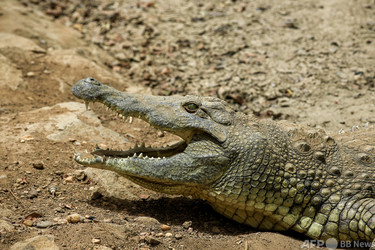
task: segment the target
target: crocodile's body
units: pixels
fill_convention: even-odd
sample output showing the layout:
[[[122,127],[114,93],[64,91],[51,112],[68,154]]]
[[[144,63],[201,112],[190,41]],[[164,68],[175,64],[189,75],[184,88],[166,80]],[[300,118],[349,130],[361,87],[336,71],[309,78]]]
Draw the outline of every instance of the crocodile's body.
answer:
[[[127,151],[98,150],[93,154],[100,155],[93,159],[85,159],[78,155],[74,158],[82,165],[114,171],[145,187],[165,193],[191,195],[208,201],[216,211],[234,220],[262,230],[295,230],[316,239],[326,240],[332,238],[342,241],[372,241],[375,237],[375,129],[362,127],[353,132],[342,133],[335,136],[329,136],[323,131],[310,129],[295,125],[259,119],[232,111],[225,102],[215,98],[190,96],[174,97],[145,96],[123,93],[102,84],[91,78],[87,78],[78,82],[73,88],[73,94],[87,102],[98,101],[124,115],[138,116],[157,128],[169,131],[183,138],[185,142],[163,149],[138,148]]]

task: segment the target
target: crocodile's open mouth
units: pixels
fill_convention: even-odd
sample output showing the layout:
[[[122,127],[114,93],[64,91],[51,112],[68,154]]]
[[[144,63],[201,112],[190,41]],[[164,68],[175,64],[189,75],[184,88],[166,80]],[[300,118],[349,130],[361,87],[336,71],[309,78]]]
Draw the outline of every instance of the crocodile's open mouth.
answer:
[[[91,162],[96,161],[97,163],[104,162],[108,159],[112,158],[121,158],[143,160],[150,160],[154,159],[156,160],[165,159],[176,155],[183,152],[187,148],[188,144],[192,137],[194,137],[193,133],[188,133],[183,136],[179,135],[182,139],[182,140],[172,145],[159,147],[146,146],[144,142],[140,146],[136,144],[134,147],[127,150],[122,150],[102,149],[97,146],[95,150],[90,153],[97,157],[91,160],[82,158],[78,155],[74,158],[80,162],[81,161]],[[119,111],[115,109],[117,108],[103,102],[104,105],[107,106],[107,111],[110,110],[114,111],[118,116],[126,120],[126,115]],[[145,117],[139,116],[139,118],[147,122],[151,125]],[[86,109],[88,109],[89,102],[85,101]]]
[[[134,148],[129,148],[131,149],[125,151],[119,150],[102,149],[98,148],[91,153],[94,155],[105,157],[128,158],[132,157],[145,158],[164,158],[172,156],[178,153],[183,152],[187,145],[186,141],[183,140],[174,144],[170,146],[159,148],[150,147],[152,146],[146,147],[144,143],[141,146],[135,145]]]

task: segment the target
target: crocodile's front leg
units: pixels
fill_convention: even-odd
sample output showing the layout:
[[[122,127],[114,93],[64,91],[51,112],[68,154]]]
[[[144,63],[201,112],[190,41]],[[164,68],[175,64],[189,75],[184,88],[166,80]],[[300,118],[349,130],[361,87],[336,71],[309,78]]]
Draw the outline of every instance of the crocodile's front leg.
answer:
[[[325,241],[332,238],[339,241],[352,242],[354,241],[359,242],[371,242],[375,237],[375,198],[352,199],[343,200],[337,204],[332,204],[328,203],[324,204],[318,213],[314,217],[305,229],[304,233],[309,236],[316,239],[321,239]]]
[[[353,202],[348,202],[343,210],[340,215],[339,221],[338,234],[340,240],[345,241],[364,241],[371,242],[375,237],[375,199],[371,198],[366,198]]]

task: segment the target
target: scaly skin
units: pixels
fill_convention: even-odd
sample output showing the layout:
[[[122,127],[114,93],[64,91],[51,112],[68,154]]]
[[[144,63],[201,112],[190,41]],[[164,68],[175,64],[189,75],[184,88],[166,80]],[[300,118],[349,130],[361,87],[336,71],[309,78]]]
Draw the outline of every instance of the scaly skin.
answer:
[[[311,238],[325,240],[332,238],[341,241],[373,241],[375,236],[375,129],[362,127],[353,132],[342,133],[336,136],[328,136],[323,130],[314,130],[292,124],[262,120],[233,111],[225,102],[216,98],[192,96],[174,96],[170,97],[148,96],[124,93],[103,84],[92,78],[86,78],[76,83],[73,88],[74,95],[86,102],[98,101],[125,116],[138,116],[155,127],[176,134],[184,140],[173,146],[161,149],[147,148],[143,146],[125,151],[97,150],[92,153],[97,156],[91,160],[75,155],[75,161],[86,166],[114,171],[127,178],[147,188],[165,193],[189,195],[207,200],[216,211],[238,222],[246,224],[258,229],[282,231],[291,229],[305,234]]]

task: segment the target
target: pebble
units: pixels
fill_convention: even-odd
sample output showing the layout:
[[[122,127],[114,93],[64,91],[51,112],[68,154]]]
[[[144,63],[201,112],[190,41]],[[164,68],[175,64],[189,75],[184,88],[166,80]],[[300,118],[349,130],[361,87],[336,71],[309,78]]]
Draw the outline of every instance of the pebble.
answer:
[[[41,222],[37,222],[36,225],[37,228],[45,228],[49,227],[53,225],[53,222],[49,221],[39,221]]]
[[[23,136],[20,138],[22,142],[23,140],[25,142],[26,141],[30,141],[35,139],[33,136],[29,135],[24,135],[26,136]]]
[[[76,213],[77,214],[72,214],[68,216],[66,217],[68,218],[66,218],[69,223],[77,223],[83,220],[83,217],[80,215]]]
[[[36,198],[37,197],[39,192],[38,191],[33,189],[34,190],[30,190],[28,193],[27,197],[31,199]]]
[[[181,225],[186,229],[189,229],[187,228],[191,227],[192,223],[192,221],[186,221]]]
[[[39,169],[40,170],[44,169],[44,163],[42,162],[36,162],[32,164],[35,169]]]
[[[175,236],[175,238],[179,240],[180,239],[182,239],[182,235],[177,233]]]
[[[74,182],[74,176],[68,176],[64,178],[65,182],[70,183]]]
[[[108,218],[106,219],[104,219],[103,222],[106,223],[112,223],[112,219]]]
[[[154,236],[159,237],[163,237],[165,235],[162,233],[158,233]]]
[[[56,195],[57,189],[55,186],[51,186],[49,189],[49,191],[52,195]]]
[[[146,242],[152,245],[157,245],[161,243],[162,242],[157,239],[153,237],[147,236],[146,235],[145,240]]]
[[[280,98],[278,100],[278,104],[279,102],[280,107],[288,107],[290,106],[290,102],[289,98],[285,97]]]
[[[83,170],[76,170],[73,174],[73,175],[76,179],[80,181],[85,180],[87,176],[86,175],[85,171]]]
[[[158,131],[157,134],[158,137],[164,137],[164,132],[162,131]]]
[[[59,219],[57,220],[57,224],[64,225],[62,224],[67,224],[68,223],[67,219],[63,218],[64,219]]]
[[[100,244],[101,242],[101,240],[97,238],[93,238],[92,241],[92,243],[96,244]]]
[[[163,224],[162,226],[161,224],[161,228],[164,232],[165,231],[171,230],[171,227],[168,225]]]
[[[155,226],[160,225],[160,222],[154,218],[145,216],[141,216],[137,218],[134,220],[138,223],[140,223],[148,227],[152,227]]]
[[[220,230],[217,226],[213,226],[212,228],[212,232],[215,233],[220,233]]]
[[[173,234],[168,232],[168,233],[165,234],[165,237],[169,237],[168,238],[173,236]]]
[[[146,200],[149,199],[150,195],[145,194],[141,194],[140,196],[139,194],[139,198],[144,199],[142,200]]]
[[[24,220],[23,223],[25,226],[31,227],[33,225],[34,221],[32,220]]]

